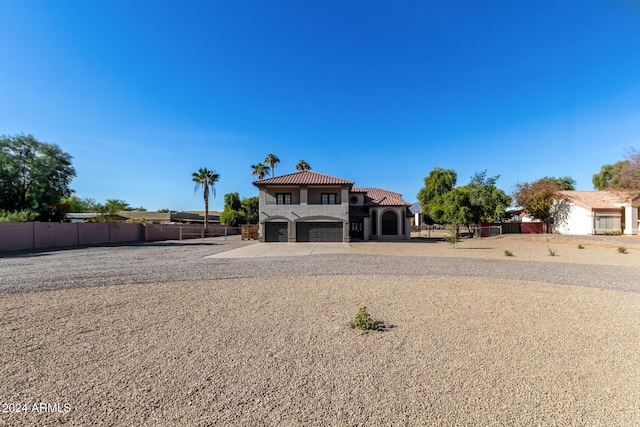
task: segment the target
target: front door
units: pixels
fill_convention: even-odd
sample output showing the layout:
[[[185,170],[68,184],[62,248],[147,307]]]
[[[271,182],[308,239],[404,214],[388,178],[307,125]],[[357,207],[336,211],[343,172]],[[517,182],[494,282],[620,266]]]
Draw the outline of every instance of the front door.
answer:
[[[352,219],[350,222],[350,230],[349,228],[351,240],[352,239],[364,239],[364,226],[363,219]]]

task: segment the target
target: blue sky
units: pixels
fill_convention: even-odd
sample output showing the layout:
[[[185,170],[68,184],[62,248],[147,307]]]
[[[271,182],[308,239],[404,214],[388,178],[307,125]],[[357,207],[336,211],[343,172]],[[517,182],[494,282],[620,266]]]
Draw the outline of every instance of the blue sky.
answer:
[[[78,195],[102,201],[114,197],[148,209],[203,210],[202,192],[195,193],[190,174],[205,166],[221,174],[211,209],[222,210],[223,194],[236,191],[243,197],[257,195],[250,167],[272,152],[281,158],[275,174],[290,173],[302,157],[317,171],[353,180],[361,187],[380,187],[401,193],[412,203],[428,172],[438,166],[457,170],[459,184],[466,184],[473,173],[487,169],[490,175],[502,175],[497,184],[509,193],[517,182],[531,181],[547,175],[571,175],[581,190],[592,190],[591,177],[604,164],[621,160],[629,147],[640,147],[640,2],[628,0],[584,1],[451,1],[187,1],[52,1],[2,0],[0,8],[0,135],[32,134],[42,141],[54,143],[72,155],[77,176],[71,185]]]

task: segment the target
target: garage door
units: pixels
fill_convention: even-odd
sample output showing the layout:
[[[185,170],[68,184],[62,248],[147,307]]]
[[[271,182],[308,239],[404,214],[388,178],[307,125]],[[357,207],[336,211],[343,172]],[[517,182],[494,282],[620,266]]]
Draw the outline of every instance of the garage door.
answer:
[[[288,223],[284,222],[265,222],[265,242],[288,242]]]
[[[339,222],[301,222],[296,224],[296,234],[297,232],[296,240],[299,242],[343,242],[343,223]]]

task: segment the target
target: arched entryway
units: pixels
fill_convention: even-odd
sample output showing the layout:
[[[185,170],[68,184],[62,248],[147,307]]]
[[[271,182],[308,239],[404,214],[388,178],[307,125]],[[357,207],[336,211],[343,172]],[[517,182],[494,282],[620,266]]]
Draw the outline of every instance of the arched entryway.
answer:
[[[398,235],[398,218],[396,213],[392,211],[386,211],[382,216],[382,235]]]

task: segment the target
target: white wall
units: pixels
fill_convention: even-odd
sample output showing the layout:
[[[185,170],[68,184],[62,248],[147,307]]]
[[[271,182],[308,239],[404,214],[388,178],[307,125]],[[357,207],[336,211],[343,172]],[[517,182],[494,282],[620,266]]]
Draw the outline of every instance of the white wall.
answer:
[[[587,235],[593,234],[593,215],[592,211],[573,204],[569,203],[569,213],[565,223],[554,224],[553,232],[556,232],[562,234]]]

